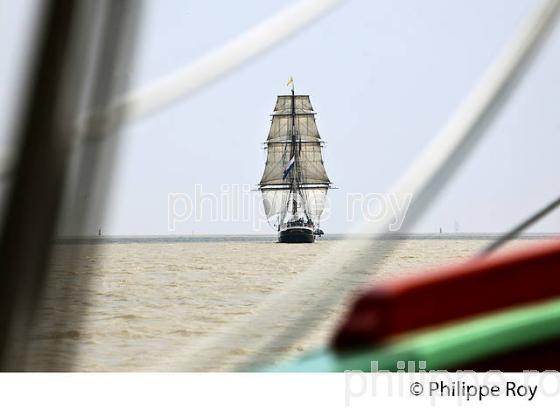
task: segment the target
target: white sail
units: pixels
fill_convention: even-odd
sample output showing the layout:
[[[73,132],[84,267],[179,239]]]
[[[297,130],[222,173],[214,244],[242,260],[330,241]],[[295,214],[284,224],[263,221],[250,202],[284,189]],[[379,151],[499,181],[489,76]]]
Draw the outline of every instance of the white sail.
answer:
[[[322,141],[317,128],[314,111],[308,96],[294,96],[288,95],[278,97],[272,117],[272,123],[266,143],[267,157],[264,171],[259,186],[263,194],[263,201],[265,212],[270,223],[275,227],[279,226],[290,221],[301,219],[308,222],[318,224],[324,209],[327,191],[331,184],[326,172],[322,156]],[[296,166],[292,169],[291,165],[296,158]],[[291,110],[293,100],[295,109]]]
[[[269,190],[262,190],[264,210],[268,220],[271,225],[276,228],[283,223],[286,213],[288,205],[288,198],[290,194],[290,191],[286,189],[269,189]]]
[[[292,111],[292,95],[283,95],[277,97],[277,101],[274,110],[274,114],[278,115],[282,114],[287,115],[291,115]],[[309,96],[305,95],[294,95],[296,114],[314,114],[313,108],[311,104]]]
[[[302,145],[299,154],[300,168],[302,175],[301,183],[308,184],[324,184],[329,185],[330,181],[326,173],[322,156],[321,147],[320,143],[307,143]]]
[[[325,208],[328,188],[326,187],[324,188],[320,188],[306,189],[302,191],[305,201],[306,207],[306,211],[310,218],[318,224]]]
[[[288,115],[279,115],[273,114],[272,122],[268,138],[266,143],[283,143],[283,144],[291,142],[291,132],[292,118]],[[313,114],[296,114],[296,128],[298,132],[298,136],[302,142],[321,142],[320,138]]]
[[[313,221],[318,224],[325,207],[327,192],[328,188],[312,188],[304,189],[299,192],[293,193],[288,189],[266,189],[262,191],[264,209],[270,224],[275,227],[286,223],[290,220],[305,219],[308,217]],[[297,204],[297,211],[294,212],[292,202],[295,197]]]

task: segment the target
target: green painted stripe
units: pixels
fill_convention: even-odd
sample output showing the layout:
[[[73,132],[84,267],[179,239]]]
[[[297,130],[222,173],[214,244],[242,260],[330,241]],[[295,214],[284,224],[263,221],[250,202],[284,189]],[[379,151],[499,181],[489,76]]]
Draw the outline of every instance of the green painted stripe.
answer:
[[[503,353],[539,342],[549,340],[560,336],[560,297],[551,301],[505,310],[495,314],[482,316],[438,328],[411,333],[391,343],[364,350],[341,354],[330,350],[317,351],[293,363],[281,366],[265,369],[265,371],[282,372],[339,372],[351,370],[371,371],[371,361],[377,361],[380,370],[389,370],[396,371],[398,361],[425,361],[427,370],[443,370],[453,368],[492,356],[498,353]]]

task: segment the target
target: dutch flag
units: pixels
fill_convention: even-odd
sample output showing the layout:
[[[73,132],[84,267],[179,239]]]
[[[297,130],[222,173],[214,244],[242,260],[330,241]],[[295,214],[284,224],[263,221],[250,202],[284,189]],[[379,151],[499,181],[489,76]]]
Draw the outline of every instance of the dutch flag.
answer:
[[[283,179],[285,179],[290,172],[293,167],[294,167],[295,161],[295,156],[293,156],[288,163],[286,168],[284,171],[283,175]]]

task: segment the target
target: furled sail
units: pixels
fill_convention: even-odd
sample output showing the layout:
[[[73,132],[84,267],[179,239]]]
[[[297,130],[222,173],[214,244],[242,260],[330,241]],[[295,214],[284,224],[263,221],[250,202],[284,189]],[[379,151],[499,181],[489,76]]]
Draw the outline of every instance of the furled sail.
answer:
[[[278,97],[272,117],[271,128],[266,142],[267,156],[265,167],[259,186],[263,194],[263,202],[266,215],[272,225],[276,227],[294,218],[304,218],[318,224],[324,209],[327,191],[331,184],[324,167],[321,148],[322,143],[315,120],[315,113],[308,96],[300,95],[294,96],[287,95]],[[292,101],[294,101],[295,110],[292,110]]]

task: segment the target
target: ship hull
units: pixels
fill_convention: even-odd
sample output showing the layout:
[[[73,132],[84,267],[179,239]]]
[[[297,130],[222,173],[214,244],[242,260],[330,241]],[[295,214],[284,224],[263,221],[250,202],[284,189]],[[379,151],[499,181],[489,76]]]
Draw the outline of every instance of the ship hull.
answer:
[[[301,227],[293,227],[285,229],[279,232],[279,236],[278,241],[281,243],[313,243],[315,240],[315,236],[312,229]]]

